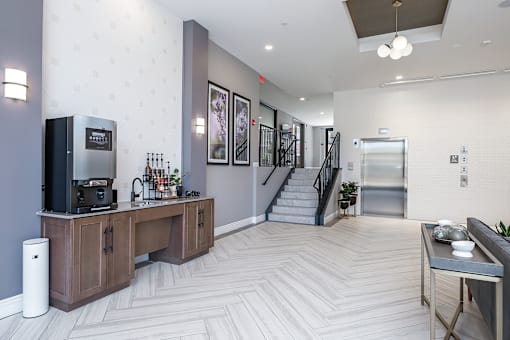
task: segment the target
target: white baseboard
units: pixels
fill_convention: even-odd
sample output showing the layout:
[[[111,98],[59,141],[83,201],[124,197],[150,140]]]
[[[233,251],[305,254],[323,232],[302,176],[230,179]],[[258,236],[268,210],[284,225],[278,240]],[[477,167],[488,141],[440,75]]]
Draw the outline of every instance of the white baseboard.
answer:
[[[2,300],[0,300],[0,319],[22,312],[22,300],[23,302],[22,294],[18,294],[20,295],[13,296]]]
[[[227,224],[222,226],[216,227],[214,230],[214,236],[218,236],[229,232],[237,230],[250,225],[259,223],[264,221],[265,219],[265,214],[261,214],[263,215],[249,217],[245,219]]]
[[[252,217],[254,218],[254,222],[252,223],[257,224],[265,221],[266,217],[265,214],[263,214],[258,216]]]
[[[338,211],[334,211],[334,212],[325,217],[324,222],[324,224],[326,224],[333,220],[337,217],[338,213]]]

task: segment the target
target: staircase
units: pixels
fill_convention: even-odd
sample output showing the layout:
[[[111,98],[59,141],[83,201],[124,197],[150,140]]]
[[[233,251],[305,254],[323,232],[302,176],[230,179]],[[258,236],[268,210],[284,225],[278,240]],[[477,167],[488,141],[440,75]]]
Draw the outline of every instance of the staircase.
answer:
[[[319,169],[301,168],[296,168],[282,191],[275,204],[271,207],[271,211],[268,215],[268,220],[273,221],[304,224],[316,225],[316,214],[318,203],[318,196],[317,191],[313,186],[314,181],[318,175]]]

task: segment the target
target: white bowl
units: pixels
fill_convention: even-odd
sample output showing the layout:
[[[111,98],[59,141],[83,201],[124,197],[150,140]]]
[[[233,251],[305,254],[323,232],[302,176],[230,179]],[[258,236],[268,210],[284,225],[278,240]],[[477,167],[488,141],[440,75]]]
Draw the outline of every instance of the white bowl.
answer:
[[[441,226],[450,226],[454,223],[451,220],[443,219],[439,220],[438,219],[437,224],[439,224]]]
[[[457,251],[464,252],[470,252],[474,249],[475,243],[472,241],[453,241],[451,244],[452,248]]]

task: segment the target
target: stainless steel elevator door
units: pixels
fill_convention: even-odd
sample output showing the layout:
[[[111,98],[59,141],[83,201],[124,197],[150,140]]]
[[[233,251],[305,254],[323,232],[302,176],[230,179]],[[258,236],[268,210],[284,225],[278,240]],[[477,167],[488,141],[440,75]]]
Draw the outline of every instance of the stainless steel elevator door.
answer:
[[[406,179],[406,163],[407,143],[405,139],[367,139],[362,141],[361,178],[361,207],[363,215],[370,215],[400,217],[406,217],[406,202],[407,198]]]

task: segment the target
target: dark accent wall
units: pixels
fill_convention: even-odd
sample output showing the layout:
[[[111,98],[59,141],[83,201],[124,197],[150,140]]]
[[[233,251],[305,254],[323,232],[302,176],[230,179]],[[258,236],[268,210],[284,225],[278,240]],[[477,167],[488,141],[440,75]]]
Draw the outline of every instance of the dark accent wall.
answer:
[[[0,267],[2,275],[0,282],[0,300],[22,293],[22,240],[40,237],[40,220],[35,214],[41,207],[42,139],[41,112],[42,54],[42,26],[43,0],[1,0],[0,5],[0,154],[2,161],[0,168],[1,189],[0,202]],[[4,71],[6,67],[22,69],[27,72],[29,89],[27,102],[11,100],[3,97],[3,89]]]
[[[204,118],[207,122],[207,102],[208,80],[208,31],[195,21],[184,21],[183,42],[183,96],[182,129],[182,172],[185,176],[183,180],[184,189],[199,191],[203,194],[206,194],[207,185],[207,174],[206,170],[207,162],[207,135],[197,135],[195,126],[197,117]]]

